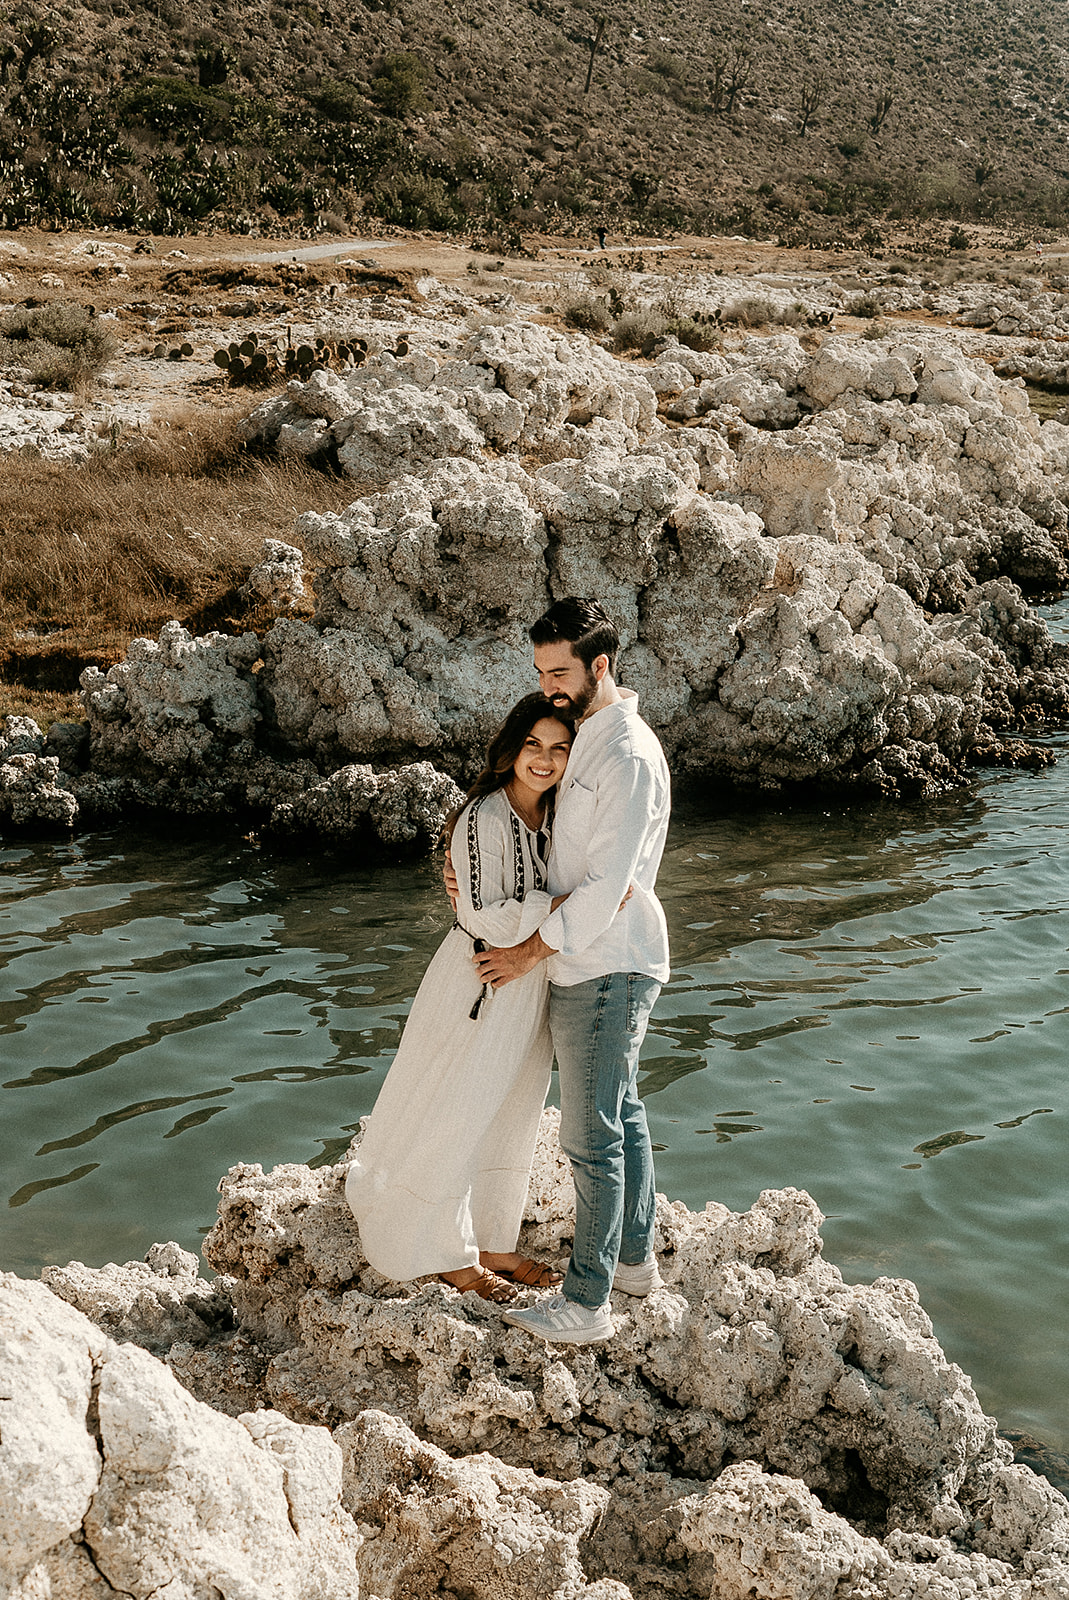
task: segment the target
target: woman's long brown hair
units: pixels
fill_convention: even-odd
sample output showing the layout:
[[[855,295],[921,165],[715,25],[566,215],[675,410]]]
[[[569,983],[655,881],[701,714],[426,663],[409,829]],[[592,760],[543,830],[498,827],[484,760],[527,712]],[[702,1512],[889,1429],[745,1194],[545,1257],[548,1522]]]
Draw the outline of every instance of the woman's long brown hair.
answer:
[[[532,729],[541,720],[549,718],[563,725],[574,739],[575,723],[538,691],[522,698],[511,710],[488,746],[485,766],[468,790],[463,803],[447,817],[442,830],[442,841],[448,848],[456,821],[460,813],[471,800],[481,798],[505,787],[512,775],[515,764]]]

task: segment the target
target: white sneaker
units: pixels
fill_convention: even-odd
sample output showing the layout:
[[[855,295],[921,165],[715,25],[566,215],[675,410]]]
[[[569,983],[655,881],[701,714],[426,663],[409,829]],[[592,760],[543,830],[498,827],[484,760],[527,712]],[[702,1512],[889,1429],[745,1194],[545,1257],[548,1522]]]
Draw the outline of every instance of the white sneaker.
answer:
[[[562,1293],[541,1299],[535,1306],[507,1311],[503,1320],[551,1343],[583,1344],[604,1342],[612,1338],[615,1332],[609,1303],[597,1308],[589,1308],[568,1300]]]
[[[618,1264],[613,1280],[612,1288],[636,1297],[644,1297],[656,1289],[664,1286],[655,1256],[651,1255],[646,1261],[635,1265]]]

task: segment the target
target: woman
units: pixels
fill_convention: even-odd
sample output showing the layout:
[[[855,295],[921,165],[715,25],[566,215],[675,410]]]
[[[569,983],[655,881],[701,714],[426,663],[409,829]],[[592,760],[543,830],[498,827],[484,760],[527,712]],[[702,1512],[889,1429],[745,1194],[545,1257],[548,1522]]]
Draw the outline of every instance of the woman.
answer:
[[[482,989],[471,960],[475,948],[520,943],[566,898],[551,899],[545,888],[552,795],[566,765],[575,728],[540,694],[530,694],[514,707],[489,747],[486,767],[469,791],[467,804],[445,825],[458,882],[456,923],[432,959],[413,1003],[399,1046],[346,1182],[346,1197],[359,1226],[364,1254],[375,1269],[400,1282],[435,1272],[444,1281],[500,1304],[515,1297],[518,1285],[555,1288],[562,1275],[515,1253],[537,1132],[551,1069],[545,964],[496,992]]]

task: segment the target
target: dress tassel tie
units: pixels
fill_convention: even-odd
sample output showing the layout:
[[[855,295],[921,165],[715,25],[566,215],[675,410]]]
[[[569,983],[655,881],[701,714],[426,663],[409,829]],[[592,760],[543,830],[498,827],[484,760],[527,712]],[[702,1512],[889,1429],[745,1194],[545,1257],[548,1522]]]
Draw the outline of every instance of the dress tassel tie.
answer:
[[[492,997],[493,990],[490,984],[484,983],[469,1013],[470,1020],[478,1020],[484,1003]],[[461,925],[457,919],[453,925],[454,929],[459,930],[472,940],[474,953],[478,954],[483,953],[489,948],[486,941],[472,934]]]

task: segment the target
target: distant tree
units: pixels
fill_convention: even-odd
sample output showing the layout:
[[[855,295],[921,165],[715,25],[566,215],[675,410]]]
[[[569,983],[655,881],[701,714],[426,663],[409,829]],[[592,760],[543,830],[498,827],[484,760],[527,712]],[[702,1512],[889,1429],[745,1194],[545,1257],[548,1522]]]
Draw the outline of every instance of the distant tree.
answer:
[[[417,57],[407,52],[395,52],[384,56],[377,65],[370,87],[373,97],[388,115],[398,117],[423,108],[427,104],[424,89],[426,69]]]
[[[638,170],[633,170],[630,175],[628,181],[634,199],[639,210],[645,210],[660,186],[661,180],[660,176]]]
[[[828,80],[823,70],[816,68],[806,73],[803,77],[799,91],[798,118],[798,133],[804,137],[813,117],[826,99],[828,90]]]
[[[892,83],[888,80],[877,93],[873,110],[869,118],[869,127],[874,135],[878,135],[894,102],[894,91]]]
[[[605,14],[596,12],[591,15],[592,31],[590,35],[585,41],[590,53],[583,93],[586,95],[590,89],[596,53],[602,41],[609,19]]]
[[[733,110],[736,99],[750,79],[754,64],[754,58],[751,46],[746,41],[733,43],[715,53],[712,59],[712,74],[707,80],[710,93],[711,107],[714,113]]]
[[[228,77],[230,64],[227,51],[221,47],[202,47],[196,51],[195,59],[198,71],[198,86],[206,89],[224,83]]]

